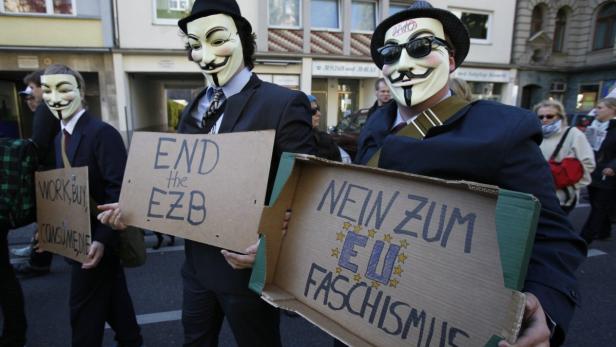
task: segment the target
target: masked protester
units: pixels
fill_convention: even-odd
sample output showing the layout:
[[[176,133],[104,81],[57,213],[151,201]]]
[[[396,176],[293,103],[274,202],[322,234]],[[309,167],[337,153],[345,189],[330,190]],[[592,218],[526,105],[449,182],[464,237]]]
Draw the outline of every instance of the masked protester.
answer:
[[[178,22],[179,27],[186,36],[188,55],[192,61],[196,63],[208,82],[208,86],[184,109],[178,129],[179,133],[210,134],[276,129],[276,135],[268,188],[268,198],[282,151],[317,154],[312,134],[310,105],[305,94],[262,81],[250,71],[254,66],[255,37],[250,24],[241,14],[238,4],[232,0],[196,0],[189,15]],[[248,286],[257,247],[257,243],[247,249],[244,254],[238,254],[215,247],[186,240],[186,259],[182,268],[183,290],[182,322],[185,336],[184,346],[217,346],[220,329],[224,318],[226,318],[239,346],[280,346],[279,311],[261,300]],[[121,221],[121,212],[116,204],[104,206],[99,219],[119,229],[126,227]],[[235,206],[228,206],[232,211]]]
[[[84,107],[85,84],[81,74],[64,65],[50,65],[41,77],[44,102],[54,116],[60,120],[61,129],[55,140],[55,146],[57,167],[88,167],[90,198],[99,205],[118,200],[127,156],[123,141],[119,133],[111,126],[93,117]],[[91,223],[92,243],[89,249],[86,262],[82,264],[71,260],[67,260],[71,265],[71,280],[69,304],[72,333],[72,346],[101,346],[106,322],[116,332],[115,338],[120,346],[142,346],[142,340],[124,275],[124,270],[115,251],[119,240],[118,234],[106,226],[95,220]]]
[[[521,346],[547,346],[549,339],[553,347],[562,343],[579,296],[574,271],[585,258],[586,245],[573,231],[572,227],[560,207],[555,193],[550,170],[538,146],[542,138],[542,131],[536,116],[531,112],[490,101],[478,101],[471,103],[452,94],[447,85],[449,76],[464,60],[469,50],[469,35],[462,22],[450,11],[433,8],[427,1],[415,1],[409,8],[391,16],[378,25],[372,37],[371,52],[373,60],[382,71],[395,102],[388,104],[373,115],[365,125],[360,135],[356,163],[447,179],[466,180],[496,185],[502,188],[532,194],[541,201],[541,211],[533,249],[524,288],[527,295],[524,328],[517,342]],[[500,341],[501,347],[508,344],[504,341]]]

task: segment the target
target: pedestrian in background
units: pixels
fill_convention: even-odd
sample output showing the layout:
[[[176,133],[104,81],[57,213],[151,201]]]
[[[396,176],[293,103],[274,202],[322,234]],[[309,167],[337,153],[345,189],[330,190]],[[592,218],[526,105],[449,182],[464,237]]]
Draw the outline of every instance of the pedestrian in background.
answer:
[[[313,134],[315,140],[319,157],[335,161],[341,161],[349,163],[351,162],[349,154],[338,146],[330,135],[318,128],[319,126],[321,115],[320,108],[314,95],[307,95],[311,107]]]
[[[473,101],[472,91],[468,83],[464,80],[460,78],[453,77],[449,79],[449,87],[453,92],[453,94],[469,102]]]
[[[40,69],[25,76],[23,80],[27,87],[24,91],[20,92],[26,99],[28,106],[34,113],[33,119],[32,140],[36,145],[37,149],[38,165],[39,163],[38,171],[42,171],[55,169],[56,164],[53,140],[60,130],[60,121],[54,117],[50,110],[43,102],[43,94],[41,86],[41,80],[44,70]],[[31,252],[35,242],[34,239],[29,246],[19,249],[14,249],[12,253],[17,256],[26,257],[30,257],[27,262],[18,264],[15,268],[15,271],[19,277],[24,278],[39,276],[47,274],[50,272],[53,254],[49,252]]]
[[[595,151],[596,168],[592,174],[592,181],[588,188],[591,210],[590,214],[582,230],[582,236],[588,244],[595,240],[605,240],[611,238],[611,227],[610,216],[616,206],[616,118],[616,98],[606,98],[599,101],[596,108],[597,112],[594,120],[589,128],[593,134],[593,140],[590,141]]]
[[[546,160],[552,159],[560,163],[565,158],[575,158],[581,163],[583,170],[583,174],[579,181],[573,185],[562,188],[557,188],[556,192],[562,209],[568,214],[573,210],[579,198],[580,189],[591,183],[591,174],[595,167],[594,153],[584,134],[574,126],[569,128],[564,107],[561,102],[554,100],[543,100],[539,104],[535,105],[534,110],[542,124],[543,140],[540,146],[543,155]],[[556,149],[561,142],[562,144],[556,153]]]

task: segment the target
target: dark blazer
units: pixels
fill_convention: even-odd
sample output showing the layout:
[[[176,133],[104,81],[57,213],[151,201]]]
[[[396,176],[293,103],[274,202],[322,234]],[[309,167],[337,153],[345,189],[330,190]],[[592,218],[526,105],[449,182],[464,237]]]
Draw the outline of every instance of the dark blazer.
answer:
[[[254,74],[241,92],[228,98],[225,107],[223,119],[218,133],[224,133],[276,129],[276,135],[268,185],[268,197],[271,189],[281,154],[285,151],[299,153],[316,154],[314,138],[312,134],[310,105],[305,94],[262,81]],[[254,295],[248,288],[251,269],[234,270],[227,263],[221,253],[219,248],[187,240],[185,248],[186,252],[186,261],[182,270],[184,276],[188,275],[193,276],[210,289],[223,292]],[[205,88],[183,111],[178,129],[179,133],[197,134],[202,132],[197,120],[191,116],[191,112],[205,94]],[[241,211],[235,211],[233,206],[228,207],[241,218]]]
[[[598,151],[595,152],[596,167],[592,174],[592,179],[591,186],[593,187],[605,189],[616,189],[616,176],[603,176],[602,171],[606,168],[610,168],[616,172],[616,119],[611,119],[609,124],[606,136]]]
[[[45,103],[43,102],[36,108],[33,117],[32,139],[37,146],[38,162],[40,170],[46,170],[55,168],[56,165],[54,143],[54,139],[60,129],[60,122],[51,112]]]
[[[71,136],[67,151],[67,155],[72,167],[88,166],[89,192],[91,197],[99,204],[115,202],[119,201],[120,191],[124,173],[127,156],[123,141],[117,130],[110,125],[90,116],[87,110],[78,121]],[[117,232],[102,224],[95,218],[91,216],[91,223],[92,239],[105,245],[106,250],[112,246],[116,246],[119,239]],[[61,139],[61,132],[55,137],[55,146],[56,164],[59,169],[63,167],[60,143]],[[90,206],[94,210],[97,206]]]
[[[528,111],[490,101],[479,101],[465,107],[440,126],[430,129],[423,140],[389,134],[396,116],[397,104],[392,103],[376,112],[365,125],[360,135],[358,152],[356,162],[364,165],[378,148],[382,148],[379,167],[454,180],[466,180],[495,185],[505,189],[533,194],[541,203],[540,217],[524,289],[536,295],[547,313],[557,324],[557,330],[551,342],[556,346],[563,339],[574,309],[580,298],[574,273],[586,256],[586,244],[575,234],[569,221],[559,206],[550,170],[538,146],[542,139],[542,131],[536,116]]]

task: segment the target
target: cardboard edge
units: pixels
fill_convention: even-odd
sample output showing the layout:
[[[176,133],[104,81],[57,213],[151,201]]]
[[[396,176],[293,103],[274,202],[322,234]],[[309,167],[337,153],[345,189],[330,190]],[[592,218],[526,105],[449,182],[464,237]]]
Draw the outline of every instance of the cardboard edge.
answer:
[[[526,295],[523,293],[518,291],[512,290],[511,293],[512,297],[511,304],[508,310],[508,314],[507,321],[511,321],[515,323],[510,327],[501,331],[501,336],[505,338],[509,344],[514,344],[521,330],[525,306],[526,300]]]
[[[505,287],[514,290],[522,290],[526,276],[536,232],[541,206],[538,199],[532,195],[503,189],[500,189],[496,207],[495,219],[501,264],[504,278],[503,277]],[[510,232],[506,231],[513,226],[529,230],[526,236],[518,232]],[[522,219],[518,218],[525,210],[530,212],[524,220],[529,224],[520,225]],[[514,248],[510,246],[513,242],[523,247]],[[511,218],[515,219],[515,224],[510,223],[506,218]],[[503,214],[506,209],[507,214]],[[516,209],[519,211],[512,211]]]
[[[257,257],[251,273],[249,288],[259,294],[263,291],[265,285],[273,280],[275,273],[284,235],[281,230],[282,224],[285,214],[291,207],[295,191],[296,185],[299,180],[299,175],[295,167],[295,157],[291,154],[285,152],[281,158],[270,200],[270,205],[264,208],[262,212],[259,224],[260,242],[257,252]]]

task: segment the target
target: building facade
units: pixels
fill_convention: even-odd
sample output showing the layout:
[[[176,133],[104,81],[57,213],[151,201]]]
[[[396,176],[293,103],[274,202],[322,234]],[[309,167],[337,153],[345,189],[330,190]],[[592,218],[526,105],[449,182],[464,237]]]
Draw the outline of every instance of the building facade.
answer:
[[[119,129],[128,138],[133,130],[175,131],[181,109],[206,83],[196,65],[187,59],[183,36],[177,26],[177,20],[190,12],[193,0],[2,0],[0,9],[0,88],[12,102],[11,107],[19,102],[16,92],[25,86],[19,81],[27,72],[56,62],[65,63],[79,70],[90,80],[88,101],[96,113]],[[251,23],[257,37],[256,63],[254,71],[264,80],[315,95],[322,109],[321,127],[326,128],[337,124],[346,114],[372,106],[375,100],[374,84],[381,74],[371,60],[369,48],[372,31],[381,20],[409,6],[412,0],[237,0],[243,14]],[[515,1],[465,0],[432,0],[434,7],[446,8],[457,14],[467,26],[472,37],[469,55],[462,66],[454,74],[470,82],[475,97],[498,100],[510,104],[515,103],[517,70],[510,65],[515,8]]]
[[[18,96],[18,91],[25,89],[22,80],[28,73],[55,63],[67,64],[83,74],[86,84],[86,101],[93,114],[120,128],[115,103],[115,94],[113,70],[110,51],[114,44],[113,37],[112,5],[110,1],[88,0],[40,0],[36,1],[4,0],[0,2],[0,129],[5,135],[29,137],[32,129],[32,113]]]
[[[517,83],[519,90],[517,104],[528,109],[543,99],[552,98],[562,101],[568,113],[586,113],[594,107],[599,99],[604,97],[616,87],[616,0],[520,0],[517,4],[517,18],[515,26],[512,61],[519,70]]]

